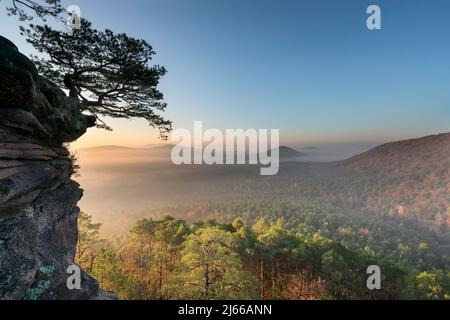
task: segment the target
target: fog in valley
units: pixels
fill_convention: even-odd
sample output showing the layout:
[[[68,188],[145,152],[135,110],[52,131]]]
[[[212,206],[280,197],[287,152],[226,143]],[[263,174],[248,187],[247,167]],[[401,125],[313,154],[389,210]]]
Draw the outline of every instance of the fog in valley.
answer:
[[[170,161],[171,145],[162,145],[139,148],[131,148],[119,146],[104,146],[82,149],[74,151],[78,158],[79,170],[76,179],[85,191],[79,205],[81,209],[103,223],[102,231],[107,235],[126,232],[128,227],[138,219],[151,216],[164,214],[164,208],[172,206],[180,206],[196,202],[200,203],[217,200],[226,201],[241,197],[240,190],[245,182],[264,181],[264,177],[259,177],[259,166],[206,166],[188,165],[176,166]],[[297,156],[291,156],[296,152],[288,147],[290,156],[285,156],[282,149],[280,156],[281,160],[280,171],[284,173],[297,163],[316,161],[324,162],[344,159],[365,151],[369,149],[370,145],[323,145],[319,146],[296,146],[294,150],[299,151]]]

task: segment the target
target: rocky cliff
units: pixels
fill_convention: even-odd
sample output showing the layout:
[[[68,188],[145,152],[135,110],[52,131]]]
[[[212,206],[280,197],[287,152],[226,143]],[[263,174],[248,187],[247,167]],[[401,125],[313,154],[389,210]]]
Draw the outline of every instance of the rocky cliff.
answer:
[[[96,299],[99,293],[97,281],[81,271],[81,289],[70,290],[67,286],[68,273],[66,268],[73,266],[77,240],[77,219],[79,212],[77,204],[82,195],[82,191],[77,183],[70,179],[75,169],[68,151],[63,143],[73,141],[85,133],[87,128],[95,125],[95,118],[81,114],[79,103],[76,99],[68,97],[58,86],[39,75],[33,63],[18,51],[17,46],[0,36],[0,299]]]

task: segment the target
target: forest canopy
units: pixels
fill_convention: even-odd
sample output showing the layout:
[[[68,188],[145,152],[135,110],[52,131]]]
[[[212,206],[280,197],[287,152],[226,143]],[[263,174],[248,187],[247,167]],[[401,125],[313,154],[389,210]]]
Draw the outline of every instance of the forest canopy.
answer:
[[[98,226],[83,214],[80,224],[80,248],[90,248],[78,257],[78,262],[99,280],[103,288],[114,292],[122,299],[282,299],[297,300],[344,299],[450,299],[450,274],[444,271],[431,270],[417,274],[406,267],[371,251],[354,251],[315,232],[312,236],[290,230],[282,219],[272,223],[263,218],[248,227],[242,219],[237,218],[231,223],[219,223],[214,220],[198,221],[189,225],[186,221],[168,216],[157,220],[145,219],[137,222],[124,239],[112,241],[99,240],[97,236]],[[367,275],[366,270],[369,265],[379,265],[382,271],[382,290],[369,290],[366,286]]]

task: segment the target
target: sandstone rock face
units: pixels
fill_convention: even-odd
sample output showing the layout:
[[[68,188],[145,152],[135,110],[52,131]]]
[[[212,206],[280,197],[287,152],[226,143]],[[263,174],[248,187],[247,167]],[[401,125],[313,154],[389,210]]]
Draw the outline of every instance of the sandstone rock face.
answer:
[[[33,63],[18,51],[14,44],[0,36],[0,299],[94,299],[100,296],[97,281],[81,271],[81,289],[70,290],[67,286],[67,268],[74,264],[77,236],[77,219],[79,212],[77,204],[82,195],[82,191],[77,183],[71,180],[74,169],[69,153],[62,143],[73,141],[85,133],[88,127],[95,125],[95,118],[81,114],[78,100],[69,97],[57,86],[39,75]]]

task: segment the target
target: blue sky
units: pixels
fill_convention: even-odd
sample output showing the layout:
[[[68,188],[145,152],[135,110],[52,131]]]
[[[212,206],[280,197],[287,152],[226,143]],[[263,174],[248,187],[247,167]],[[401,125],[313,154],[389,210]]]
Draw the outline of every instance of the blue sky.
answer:
[[[167,67],[168,73],[160,84],[169,106],[165,115],[174,121],[174,127],[191,128],[194,120],[204,120],[204,127],[233,128],[281,128],[282,142],[290,144],[347,143],[381,142],[449,131],[450,115],[450,1],[442,0],[423,1],[403,0],[388,1],[332,0],[289,1],[283,0],[180,0],[73,1],[63,3],[80,5],[83,16],[91,20],[97,29],[107,28],[145,39],[152,44],[157,54],[154,61]],[[111,124],[117,129],[114,134],[93,131],[83,138],[83,144],[89,145],[89,140],[109,144],[144,144],[153,141],[155,134],[141,121],[116,121]],[[7,18],[2,7],[0,17],[0,33],[15,41],[25,54],[31,50],[17,35],[17,21],[13,18]],[[380,5],[382,12],[382,30],[370,31],[366,28],[366,8],[371,4]]]

